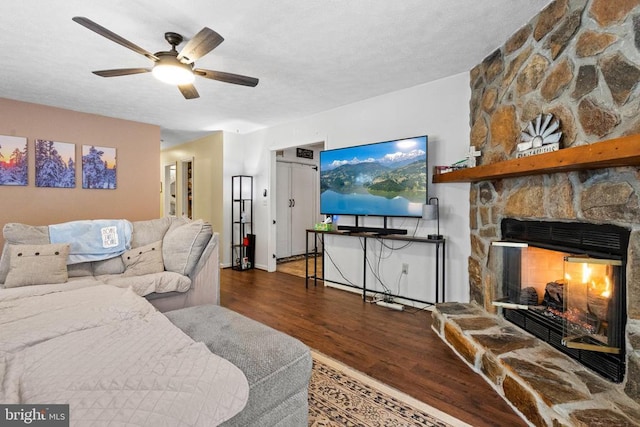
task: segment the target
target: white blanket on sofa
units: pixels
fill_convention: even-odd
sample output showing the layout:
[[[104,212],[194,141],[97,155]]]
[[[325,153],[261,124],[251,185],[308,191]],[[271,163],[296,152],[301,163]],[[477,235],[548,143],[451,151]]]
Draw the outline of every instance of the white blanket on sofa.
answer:
[[[81,220],[49,225],[49,237],[51,243],[70,243],[70,250],[67,263],[72,264],[108,259],[122,254],[127,250],[131,249],[132,223],[126,220]]]
[[[103,285],[66,284],[48,285],[0,290],[0,403],[52,403],[69,404],[71,425],[92,425],[207,426],[216,425],[230,418],[243,408],[248,398],[248,384],[243,372],[229,362],[211,353],[204,344],[194,342],[146,301],[129,290]]]

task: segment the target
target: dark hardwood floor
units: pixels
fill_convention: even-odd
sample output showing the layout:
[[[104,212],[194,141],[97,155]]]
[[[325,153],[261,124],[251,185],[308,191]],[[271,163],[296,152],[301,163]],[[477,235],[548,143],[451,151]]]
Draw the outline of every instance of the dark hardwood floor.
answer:
[[[432,330],[430,312],[408,310],[400,312],[363,302],[359,295],[320,285],[306,289],[303,278],[284,273],[270,273],[260,270],[238,271],[224,268],[221,273],[221,305],[296,337],[311,348],[317,350],[474,426],[522,426],[526,425],[488,384],[457,357]]]

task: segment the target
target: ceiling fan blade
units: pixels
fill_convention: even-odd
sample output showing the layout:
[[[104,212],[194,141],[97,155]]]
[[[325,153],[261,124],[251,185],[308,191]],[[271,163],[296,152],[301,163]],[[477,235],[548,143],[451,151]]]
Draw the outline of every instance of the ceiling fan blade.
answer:
[[[205,27],[190,40],[187,43],[178,55],[178,59],[188,63],[192,63],[214,49],[225,40],[224,38],[216,32],[206,27]]]
[[[186,84],[184,85],[178,85],[178,87],[185,99],[191,99],[198,98],[199,94],[193,84]]]
[[[106,38],[148,58],[153,61],[158,61],[158,58],[153,54],[118,35],[85,17],[79,17],[77,16],[72,18],[72,20]]]
[[[93,73],[99,76],[104,77],[112,77],[128,75],[143,73],[149,72],[152,70],[149,68],[126,68],[124,69],[115,69],[105,70],[93,71]]]
[[[251,77],[235,74],[217,71],[202,69],[193,69],[194,73],[198,75],[206,78],[234,84],[242,85],[247,86],[254,87],[259,83],[259,79]]]

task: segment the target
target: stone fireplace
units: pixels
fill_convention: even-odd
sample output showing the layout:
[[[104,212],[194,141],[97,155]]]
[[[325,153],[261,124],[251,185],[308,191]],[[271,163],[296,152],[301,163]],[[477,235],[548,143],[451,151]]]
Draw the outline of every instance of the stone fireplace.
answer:
[[[469,259],[470,300],[478,305],[471,308],[453,305],[442,309],[433,326],[470,364],[476,366],[534,425],[562,425],[567,418],[579,424],[606,420],[607,425],[633,425],[631,420],[640,418],[640,250],[640,170],[635,162],[630,166],[589,168],[569,172],[533,173],[529,176],[472,180],[470,194],[470,225],[471,255]],[[560,150],[626,137],[640,138],[640,77],[640,0],[555,0],[470,72],[471,98],[470,103],[471,145],[482,152],[478,165],[497,165],[514,158],[522,131],[540,114],[552,114],[561,124]],[[528,351],[539,346],[528,340],[537,333],[525,332],[515,321],[505,325],[490,317],[503,311],[492,303],[506,296],[502,282],[503,266],[492,250],[492,244],[503,239],[504,219],[539,222],[579,223],[619,227],[628,231],[628,246],[617,256],[623,263],[616,274],[622,279],[619,294],[622,318],[619,322],[621,337],[612,347],[620,346],[621,371],[594,388],[593,368],[575,368],[546,351]],[[589,410],[572,410],[573,392],[581,394],[580,400],[607,396],[609,403],[584,404]],[[446,320],[460,315],[454,326],[446,326]],[[557,390],[568,386],[565,396],[558,396]],[[463,337],[474,336],[472,344],[465,344]],[[554,383],[554,392],[544,388],[549,383]],[[520,392],[529,386],[532,394]],[[550,409],[549,413],[539,410],[543,406]],[[485,315],[491,320],[476,320]],[[484,326],[486,332],[475,332]],[[527,310],[515,309],[511,314]],[[563,371],[572,373],[564,378]],[[537,295],[539,303],[545,297]]]
[[[497,299],[491,304],[502,308],[501,316],[592,370],[610,381],[619,383],[624,379],[626,356],[626,265],[629,235],[629,230],[622,227],[576,222],[524,221],[507,218],[501,221],[501,241],[493,242],[491,259],[494,264],[490,269],[496,274],[498,287],[495,292]]]

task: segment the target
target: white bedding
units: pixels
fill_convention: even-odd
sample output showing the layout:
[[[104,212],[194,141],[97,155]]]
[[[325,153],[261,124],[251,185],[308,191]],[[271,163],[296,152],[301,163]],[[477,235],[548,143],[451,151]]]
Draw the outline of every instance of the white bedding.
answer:
[[[204,344],[195,342],[154,309],[148,302],[131,291],[89,281],[79,281],[56,285],[46,285],[0,290],[0,403],[69,403],[71,424],[81,426],[92,425],[207,426],[217,425],[243,409],[248,397],[248,385],[243,373],[229,362],[211,353]]]

